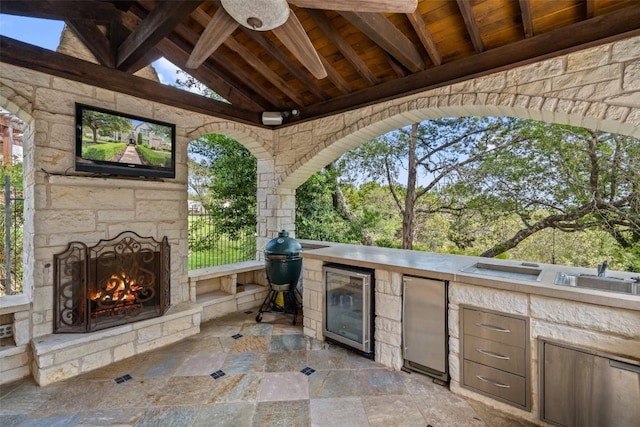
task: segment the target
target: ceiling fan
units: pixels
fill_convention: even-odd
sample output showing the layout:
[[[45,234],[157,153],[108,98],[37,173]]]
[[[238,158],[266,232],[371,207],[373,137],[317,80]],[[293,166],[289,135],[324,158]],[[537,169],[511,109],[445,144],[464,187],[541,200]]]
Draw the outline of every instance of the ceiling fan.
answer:
[[[186,64],[187,68],[196,69],[241,25],[256,31],[271,31],[310,72],[318,79],[326,78],[327,73],[303,26],[289,7],[287,0],[221,0],[222,5],[214,14],[198,40]],[[387,13],[411,13],[416,9],[418,0],[292,0],[291,3],[302,8],[326,9],[343,11]]]

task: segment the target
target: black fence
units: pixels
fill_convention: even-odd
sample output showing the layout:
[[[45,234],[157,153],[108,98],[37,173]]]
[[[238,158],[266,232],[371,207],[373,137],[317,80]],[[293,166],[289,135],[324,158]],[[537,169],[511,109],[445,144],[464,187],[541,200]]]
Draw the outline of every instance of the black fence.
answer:
[[[22,280],[23,274],[23,262],[22,258],[23,248],[23,200],[21,192],[11,184],[10,176],[3,173],[2,185],[4,190],[0,192],[0,205],[2,209],[0,232],[0,296],[21,293],[23,286]]]
[[[255,228],[238,230],[231,233],[222,233],[208,213],[190,213],[188,217],[189,231],[189,270],[252,260],[256,259],[256,233]]]

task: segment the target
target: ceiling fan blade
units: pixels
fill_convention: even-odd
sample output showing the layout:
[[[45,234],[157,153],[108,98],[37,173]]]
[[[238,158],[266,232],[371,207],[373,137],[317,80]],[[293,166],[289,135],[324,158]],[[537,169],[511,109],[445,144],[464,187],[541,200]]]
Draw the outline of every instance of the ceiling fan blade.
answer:
[[[322,79],[327,77],[327,73],[319,57],[304,28],[296,17],[295,13],[291,12],[288,19],[282,26],[272,29],[274,34],[289,50],[300,62],[306,68],[318,79]]]
[[[233,32],[239,25],[221,6],[215,13],[204,30],[193,49],[186,63],[186,67],[192,69],[198,68]]]
[[[303,8],[322,9],[344,11],[364,12],[391,13],[411,13],[415,11],[417,7],[418,0],[291,0],[290,3]]]

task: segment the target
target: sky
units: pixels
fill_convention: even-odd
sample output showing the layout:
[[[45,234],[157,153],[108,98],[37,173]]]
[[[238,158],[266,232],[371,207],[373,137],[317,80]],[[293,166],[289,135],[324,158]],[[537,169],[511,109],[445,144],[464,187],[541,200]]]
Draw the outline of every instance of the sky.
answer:
[[[0,34],[17,40],[31,44],[53,51],[57,49],[64,25],[64,21],[59,21],[0,14]],[[177,67],[167,60],[162,58],[152,63],[160,79],[161,83],[171,85],[175,85]]]

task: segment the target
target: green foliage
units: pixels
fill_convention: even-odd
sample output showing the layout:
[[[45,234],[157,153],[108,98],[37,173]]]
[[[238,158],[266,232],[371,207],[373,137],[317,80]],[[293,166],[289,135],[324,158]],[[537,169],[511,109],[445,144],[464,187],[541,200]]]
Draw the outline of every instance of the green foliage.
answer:
[[[145,145],[137,145],[136,149],[143,162],[143,164],[157,166],[166,167],[170,167],[171,156],[171,152],[163,152],[152,149]]]
[[[251,229],[240,230],[236,232],[234,237],[220,232],[216,229],[215,223],[208,214],[201,215],[189,215],[189,269],[195,269],[244,261],[255,259],[256,249],[255,226]]]
[[[102,143],[87,145],[89,144],[83,144],[83,153],[85,157],[90,158],[96,160],[117,160],[124,152],[126,148],[126,143],[115,142],[113,143]]]
[[[497,257],[592,267],[606,259],[611,261],[612,268],[639,271],[640,217],[640,142],[634,138],[566,126],[509,118],[457,118],[434,120],[419,124],[414,155],[420,184],[416,186],[414,249],[473,255],[479,255],[491,248],[505,248],[496,252]],[[341,179],[362,185],[350,191],[344,191],[350,205],[378,207],[384,212],[373,230],[375,242],[380,246],[398,247],[402,228],[401,215],[405,207],[404,200],[409,194],[407,159],[411,150],[409,133],[402,129],[375,139],[346,154],[337,162],[345,172]],[[516,241],[514,247],[502,245],[525,231],[526,238]],[[368,192],[377,187],[385,197],[368,198]]]
[[[339,242],[355,242],[359,240],[349,236],[352,225],[344,219],[334,210],[332,196],[335,183],[335,171],[324,170],[315,174],[296,190],[296,235],[300,238],[316,240]]]
[[[257,162],[254,156],[238,142],[222,135],[208,135],[192,142],[189,146],[189,152],[191,156],[197,158],[200,164],[211,172],[211,181],[208,187],[208,198],[203,201],[208,211],[214,219],[220,232],[228,234],[233,238],[237,235],[238,231],[250,227],[255,229],[256,225]]]
[[[93,131],[94,142],[97,142],[97,135],[100,131],[101,135],[105,132],[120,131],[122,132],[127,131],[133,127],[131,120],[123,117],[94,111],[84,110],[82,117],[82,123],[83,127],[86,126]]]
[[[12,289],[17,292],[22,292],[23,263],[22,265],[23,244],[24,205],[23,198],[23,166],[20,162],[13,165],[3,165],[1,169],[0,178],[0,199],[3,204],[6,202],[4,197],[5,185],[5,177],[9,177],[10,191],[10,227],[9,231],[10,235],[10,262]],[[2,277],[5,277],[4,270],[7,258],[6,235],[7,229],[5,221],[4,209],[7,205],[3,205],[2,214],[0,218],[0,264],[3,271]],[[0,295],[4,295],[7,292],[4,280],[0,285]]]

